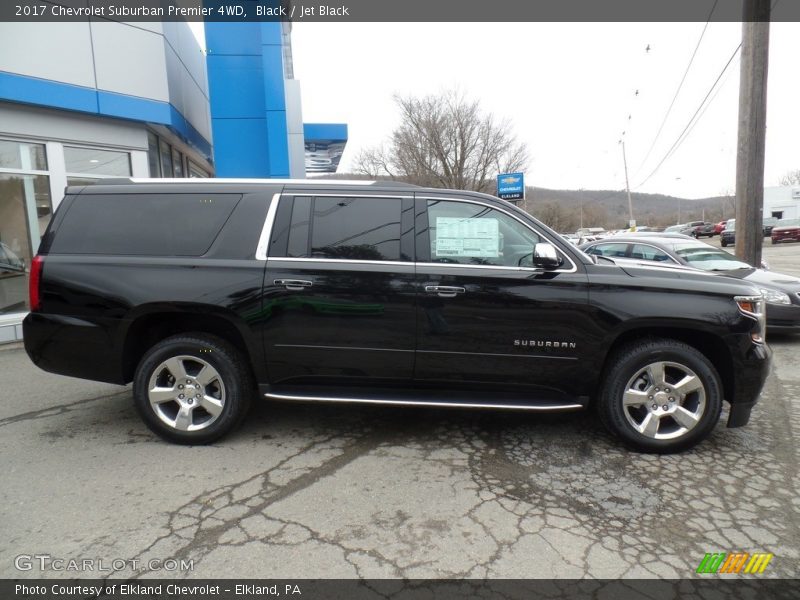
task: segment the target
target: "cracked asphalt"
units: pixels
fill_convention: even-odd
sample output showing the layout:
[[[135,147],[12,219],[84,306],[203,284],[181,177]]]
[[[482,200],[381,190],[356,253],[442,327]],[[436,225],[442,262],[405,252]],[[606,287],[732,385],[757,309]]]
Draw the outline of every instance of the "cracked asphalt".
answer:
[[[711,438],[692,451],[672,456],[640,455],[627,450],[605,432],[591,413],[550,416],[466,411],[257,403],[245,425],[233,435],[209,447],[180,447],[157,440],[140,421],[133,407],[130,389],[50,375],[35,369],[20,346],[0,347],[0,449],[3,467],[0,471],[0,577],[168,577],[351,578],[690,578],[706,552],[770,552],[775,555],[764,577],[800,577],[800,479],[797,472],[800,435],[800,336],[768,336],[775,355],[773,370],[748,427],[731,430],[724,427],[727,410]],[[193,571],[133,570],[128,563],[116,572],[17,571],[13,563],[19,554],[47,554],[55,558],[147,560],[174,558],[194,561]],[[769,257],[775,271],[798,264],[796,250],[781,250]]]

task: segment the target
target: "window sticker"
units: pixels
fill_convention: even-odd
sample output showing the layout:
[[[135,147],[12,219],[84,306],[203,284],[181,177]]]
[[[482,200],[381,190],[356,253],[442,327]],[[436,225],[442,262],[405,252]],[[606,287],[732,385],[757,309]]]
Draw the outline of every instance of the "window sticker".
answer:
[[[483,258],[495,258],[499,256],[500,240],[498,219],[489,218],[474,218],[436,217],[436,237],[434,247],[434,253],[436,257],[460,257]]]

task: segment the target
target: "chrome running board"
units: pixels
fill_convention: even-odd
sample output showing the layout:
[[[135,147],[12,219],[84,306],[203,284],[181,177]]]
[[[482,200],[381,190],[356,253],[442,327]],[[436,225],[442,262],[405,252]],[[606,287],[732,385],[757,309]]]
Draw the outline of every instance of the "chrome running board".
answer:
[[[404,406],[421,406],[428,407],[515,410],[542,412],[579,410],[585,408],[583,404],[571,403],[556,404],[552,403],[530,404],[474,403],[464,402],[412,400],[364,398],[292,394],[268,392],[263,395],[272,400],[295,402],[314,402],[383,405]]]

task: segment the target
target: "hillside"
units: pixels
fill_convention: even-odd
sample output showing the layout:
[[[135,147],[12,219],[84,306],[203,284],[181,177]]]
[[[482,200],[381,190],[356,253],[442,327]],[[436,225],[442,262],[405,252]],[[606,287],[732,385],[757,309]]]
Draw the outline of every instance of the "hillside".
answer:
[[[583,217],[583,226],[601,226],[612,229],[622,228],[627,225],[629,211],[626,191],[602,190],[553,190],[541,188],[527,188],[524,208],[557,229],[564,231],[573,231],[580,226],[582,207]],[[631,197],[634,217],[638,225],[645,225],[662,227],[682,222],[704,219],[713,222],[734,217],[734,198],[722,196],[695,200],[660,194],[631,193]],[[680,221],[677,215],[680,205]]]
[[[619,229],[627,227],[629,214],[627,195],[624,190],[558,190],[528,187],[526,191],[526,199],[520,206],[558,231],[571,232],[582,226],[589,227],[600,226],[610,229]],[[715,222],[734,217],[734,201],[732,197],[722,196],[700,199],[688,199],[662,194],[649,194],[633,192],[631,196],[634,217],[638,225],[661,227],[694,220],[703,220]],[[336,173],[314,178],[347,179],[373,179],[363,175]],[[680,203],[680,222],[677,216]],[[494,183],[493,179],[489,184],[490,190]]]

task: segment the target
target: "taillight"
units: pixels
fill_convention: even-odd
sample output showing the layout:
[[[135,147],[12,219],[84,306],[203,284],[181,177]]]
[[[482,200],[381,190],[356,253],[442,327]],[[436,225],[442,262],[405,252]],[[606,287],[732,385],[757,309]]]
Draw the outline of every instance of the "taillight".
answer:
[[[43,263],[43,257],[37,255],[32,259],[29,276],[29,291],[30,311],[38,311],[40,308],[40,286]]]

